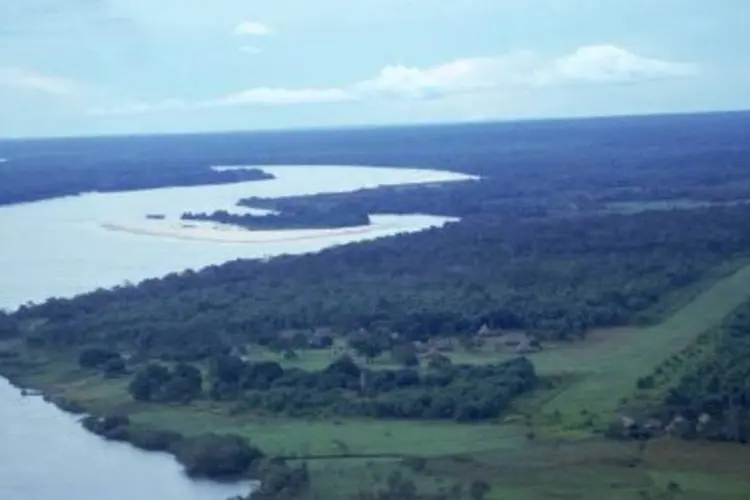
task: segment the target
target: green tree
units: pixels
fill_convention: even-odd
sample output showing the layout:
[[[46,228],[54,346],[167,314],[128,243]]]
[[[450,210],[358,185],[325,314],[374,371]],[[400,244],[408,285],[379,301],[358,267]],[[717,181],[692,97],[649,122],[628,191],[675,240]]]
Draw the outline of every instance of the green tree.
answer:
[[[244,476],[252,464],[264,456],[260,450],[254,447],[241,437],[234,435],[224,435],[209,434],[185,439],[176,446],[175,455],[178,461],[184,466],[187,473],[192,477],[203,477],[219,479],[226,478],[235,478]]]
[[[477,480],[472,482],[470,486],[470,495],[473,500],[484,500],[486,496],[491,492],[491,486],[486,482],[481,480]]]
[[[393,347],[392,353],[394,361],[406,367],[413,367],[419,365],[419,360],[417,354],[417,350],[413,343],[408,342],[399,344]]]

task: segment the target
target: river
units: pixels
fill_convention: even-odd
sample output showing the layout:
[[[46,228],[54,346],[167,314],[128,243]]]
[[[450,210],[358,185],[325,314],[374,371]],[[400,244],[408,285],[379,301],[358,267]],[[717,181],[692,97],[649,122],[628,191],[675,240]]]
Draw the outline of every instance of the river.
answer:
[[[209,224],[183,228],[178,216],[185,211],[234,210],[237,199],[253,196],[274,197],[331,192],[345,192],[374,186],[467,180],[468,176],[438,171],[355,167],[290,166],[263,168],[276,176],[275,180],[226,185],[160,189],[108,194],[94,193],[33,203],[0,207],[0,308],[12,309],[30,301],[41,301],[52,296],[66,297],[96,289],[243,258],[254,258],[311,252],[335,245],[444,225],[449,219],[423,215],[372,215],[373,224],[367,228],[335,230],[241,232]],[[84,431],[73,416],[64,414],[38,397],[25,397],[0,378],[0,500],[36,500],[59,497],[80,500],[223,500],[232,495],[248,493],[249,484],[221,484],[188,480],[170,455],[142,452],[124,444],[108,443]],[[147,220],[146,214],[164,215],[164,220]]]

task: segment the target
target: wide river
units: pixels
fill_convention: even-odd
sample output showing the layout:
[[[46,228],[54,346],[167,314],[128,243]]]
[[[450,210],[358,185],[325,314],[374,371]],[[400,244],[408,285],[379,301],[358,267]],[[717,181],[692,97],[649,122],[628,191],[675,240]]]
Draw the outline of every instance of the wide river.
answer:
[[[224,209],[239,211],[234,205],[238,199],[251,196],[275,197],[330,192],[343,192],[381,185],[395,185],[466,180],[470,178],[459,174],[422,170],[353,167],[267,167],[263,169],[277,176],[275,180],[227,185],[160,189],[134,192],[86,195],[4,207],[0,207],[0,308],[11,309],[30,301],[41,301],[52,296],[67,297],[102,287],[107,287],[241,258],[252,258],[317,251],[330,246],[434,227],[446,223],[449,219],[422,215],[372,215],[373,224],[365,229],[249,232],[207,224],[186,227],[178,221],[180,213]],[[36,397],[25,397],[0,378],[0,500],[36,500],[55,498],[78,500],[223,500],[229,496],[248,493],[249,484],[220,484],[188,480],[176,462],[168,455],[141,452],[127,445],[106,442],[82,430],[75,417],[63,413]],[[164,220],[146,219],[147,214],[164,215]]]

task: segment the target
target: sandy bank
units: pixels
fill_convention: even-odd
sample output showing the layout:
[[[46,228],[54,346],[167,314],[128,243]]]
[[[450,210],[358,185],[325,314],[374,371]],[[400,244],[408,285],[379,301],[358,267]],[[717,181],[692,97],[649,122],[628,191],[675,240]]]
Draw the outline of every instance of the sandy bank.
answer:
[[[177,227],[173,226],[156,228],[132,227],[111,223],[105,223],[100,226],[106,230],[138,235],[171,238],[183,240],[228,243],[258,244],[287,242],[328,238],[332,236],[365,234],[392,229],[393,225],[375,225],[351,228],[319,230],[254,231],[235,228],[219,227]]]

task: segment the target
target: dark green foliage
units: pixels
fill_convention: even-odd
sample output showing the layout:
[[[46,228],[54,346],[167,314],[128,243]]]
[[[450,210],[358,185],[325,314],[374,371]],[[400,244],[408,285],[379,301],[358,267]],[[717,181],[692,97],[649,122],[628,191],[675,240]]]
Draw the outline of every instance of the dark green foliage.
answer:
[[[170,370],[162,365],[150,364],[136,373],[129,385],[129,391],[132,397],[138,401],[155,402],[179,402],[186,403],[201,395],[202,391],[203,378],[200,370],[193,366],[183,363],[179,363]]]
[[[408,468],[414,472],[418,473],[423,472],[427,465],[427,459],[423,457],[410,457],[403,460],[403,465]]]
[[[653,376],[646,376],[638,379],[637,384],[637,388],[640,389],[650,389],[654,387],[655,385],[655,381]]]
[[[343,356],[332,363],[325,369],[324,374],[332,376],[338,376],[346,378],[357,378],[361,375],[361,370],[354,360],[348,356]]]
[[[487,482],[483,481],[475,481],[470,484],[469,492],[472,500],[483,500],[488,495],[491,490],[491,486]]]
[[[103,417],[89,416],[82,419],[83,426],[88,430],[95,433],[108,440],[127,442],[141,449],[152,451],[172,452],[191,477],[203,477],[215,479],[231,479],[248,476],[251,467],[265,456],[261,451],[248,443],[244,438],[234,435],[224,435],[208,434],[192,437],[184,437],[178,433],[141,427],[131,423],[127,416],[111,416]],[[299,470],[293,469],[291,475],[294,480],[305,484],[308,479],[305,468],[302,475]]]
[[[121,355],[117,352],[108,349],[98,348],[89,348],[84,350],[80,353],[78,362],[81,367],[91,369],[95,369],[102,368],[112,361],[122,360]]]
[[[445,369],[452,365],[452,360],[448,356],[438,353],[434,353],[429,356],[428,363],[428,368],[432,370],[437,370],[437,371]]]
[[[214,357],[250,343],[278,344],[280,330],[328,327],[347,333],[381,325],[409,340],[460,333],[467,340],[483,323],[495,328],[528,330],[547,338],[576,339],[592,328],[642,322],[668,293],[700,281],[714,266],[750,252],[750,208],[738,202],[750,199],[750,142],[747,135],[749,115],[745,114],[404,129],[328,133],[189,138],[191,148],[184,148],[184,138],[134,139],[5,145],[8,161],[0,172],[0,193],[38,198],[81,191],[81,184],[100,190],[129,189],[156,175],[158,184],[191,183],[203,175],[241,178],[243,172],[200,172],[195,166],[221,163],[419,165],[481,175],[483,180],[437,186],[401,186],[381,190],[274,201],[288,213],[375,213],[380,212],[449,214],[464,217],[450,227],[331,249],[314,255],[279,257],[268,262],[238,261],[88,294],[71,300],[52,299],[35,307],[23,307],[10,318],[15,325],[35,325],[25,338],[33,346],[85,346],[97,343],[169,361],[191,361]],[[610,202],[647,203],[656,200],[681,200],[694,209],[646,211],[627,215],[611,214]],[[62,164],[71,165],[68,175],[57,175]]]
[[[286,464],[272,461],[266,461],[259,468],[258,474],[262,485],[250,495],[248,500],[283,500],[295,498],[307,490],[310,483],[310,474],[306,463],[296,467],[292,467]]]
[[[369,362],[376,358],[386,350],[389,346],[389,342],[383,337],[368,333],[361,333],[352,336],[348,342],[350,347],[355,350],[356,353],[364,358]]]
[[[498,417],[516,396],[535,388],[537,381],[532,364],[523,358],[496,365],[478,366],[453,366],[449,364],[422,374],[414,369],[363,371],[350,357],[341,357],[321,372],[309,372],[298,369],[283,370],[277,363],[245,363],[238,358],[222,357],[213,361],[211,398],[218,400],[241,400],[244,408],[301,416],[321,413],[384,418],[400,418],[453,419],[461,421],[483,420]]]
[[[628,215],[605,215],[586,218],[532,220],[492,218],[467,219],[446,228],[331,249],[318,254],[276,258],[269,262],[239,261],[146,281],[138,286],[90,293],[71,300],[53,299],[38,307],[22,308],[12,318],[21,320],[48,319],[34,336],[41,345],[77,345],[105,339],[111,345],[169,359],[199,359],[230,352],[234,344],[273,343],[283,329],[330,326],[345,332],[382,324],[410,340],[457,333],[467,339],[485,323],[495,328],[531,330],[543,337],[576,338],[590,328],[624,325],[655,306],[665,294],[699,280],[714,266],[750,251],[750,207],[737,206],[678,211],[657,211]]]
[[[192,186],[266,180],[274,177],[257,169],[218,172],[210,168],[211,162],[186,161],[167,157],[159,159],[132,158],[126,150],[123,157],[115,158],[111,148],[88,155],[50,153],[49,144],[44,147],[36,146],[38,157],[27,151],[22,151],[23,156],[5,164],[0,172],[0,205],[32,201],[96,191],[103,192],[123,191],[176,186]]]
[[[159,451],[170,452],[184,438],[177,432],[159,430],[133,425],[127,416],[112,416],[104,417],[86,416],[81,423],[88,430],[108,440],[127,442],[140,449],[151,451]]]
[[[16,337],[19,333],[19,328],[15,321],[4,311],[0,310],[0,339],[4,339]]]
[[[416,348],[413,343],[401,343],[394,346],[392,352],[394,361],[406,367],[414,367],[419,365],[419,361]]]
[[[127,373],[127,369],[125,361],[119,356],[110,360],[102,367],[105,377],[114,378],[118,377]]]
[[[671,390],[664,401],[664,411],[669,419],[679,416],[685,419],[680,426],[686,428],[678,433],[690,437],[704,437],[712,439],[746,442],[750,440],[750,301],[739,308],[726,319],[715,340],[714,350],[711,355],[699,363],[683,377],[677,387]]]
[[[225,478],[234,478],[246,476],[254,462],[262,458],[264,454],[241,437],[233,435],[222,435],[209,434],[201,436],[186,438],[179,442],[174,448],[174,452],[177,459],[185,468],[186,472],[193,477],[204,477],[220,479]]]
[[[253,230],[304,229],[327,228],[338,228],[362,226],[370,225],[370,219],[367,212],[353,211],[345,207],[324,211],[314,209],[300,211],[286,210],[280,213],[259,216],[248,214],[233,214],[223,210],[216,211],[210,214],[185,212],[181,217],[182,220],[207,221],[238,226]]]

